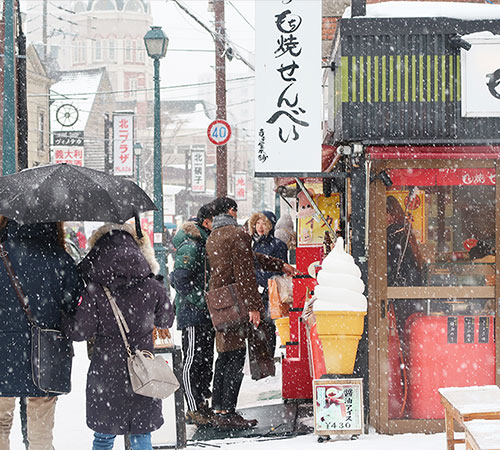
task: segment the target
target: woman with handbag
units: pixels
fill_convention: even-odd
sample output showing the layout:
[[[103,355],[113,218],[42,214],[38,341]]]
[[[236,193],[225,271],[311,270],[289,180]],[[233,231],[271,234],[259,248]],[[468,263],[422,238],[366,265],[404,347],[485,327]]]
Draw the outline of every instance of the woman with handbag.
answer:
[[[64,324],[64,328],[73,339],[79,341],[95,337],[95,345],[87,377],[86,402],[87,425],[94,431],[93,450],[112,449],[116,435],[129,435],[132,450],[151,450],[151,432],[159,428],[163,423],[160,399],[137,394],[132,389],[127,361],[129,356],[128,350],[133,354],[138,350],[153,352],[152,332],[154,327],[169,328],[173,321],[173,311],[164,283],[153,275],[159,268],[148,236],[140,237],[132,225],[107,224],[96,231],[89,240],[90,251],[79,267],[86,284],[81,303],[74,317]],[[123,326],[115,315],[117,305],[126,324],[126,340],[130,348],[126,349],[122,335]]]
[[[268,280],[280,273],[266,271],[258,261],[256,263],[256,279],[263,303],[264,310],[260,327],[250,336],[249,341],[250,369],[254,368],[252,372],[252,378],[257,379],[263,378],[270,375],[274,375],[274,355],[276,347],[276,326],[270,316],[269,305]],[[288,249],[286,244],[282,241],[274,236],[275,227],[277,220],[275,214],[269,211],[262,211],[252,215],[249,220],[249,228],[252,239],[252,248],[255,253],[259,253],[279,259],[288,264]],[[251,363],[254,358],[254,364]]]
[[[32,330],[36,327],[60,331],[62,314],[74,314],[83,286],[74,261],[64,248],[64,235],[62,223],[45,223],[21,225],[10,219],[6,224],[6,218],[0,217],[1,256],[0,269],[0,356],[2,363],[0,367],[0,450],[9,450],[9,437],[13,419],[16,397],[25,397],[27,404],[27,434],[30,449],[52,449],[54,418],[57,394],[48,390],[43,390],[35,384],[33,376],[32,346],[33,342]],[[49,361],[42,361],[64,370],[68,393],[70,382],[71,362],[71,354],[62,355],[56,352]],[[28,297],[27,308],[20,306],[26,302]]]

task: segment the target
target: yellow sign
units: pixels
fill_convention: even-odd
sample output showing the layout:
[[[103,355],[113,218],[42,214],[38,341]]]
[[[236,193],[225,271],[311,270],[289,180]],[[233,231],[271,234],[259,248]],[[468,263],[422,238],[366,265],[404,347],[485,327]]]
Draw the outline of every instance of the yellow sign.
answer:
[[[313,247],[322,246],[324,241],[325,231],[329,231],[326,225],[311,206],[305,197],[301,199],[299,194],[298,231],[298,247]],[[339,229],[340,211],[340,194],[334,193],[329,197],[325,197],[324,194],[314,194],[314,191],[310,192],[313,199],[333,230]]]
[[[397,191],[387,191],[387,196],[392,196],[396,198],[411,224],[417,242],[422,244],[426,242],[426,233],[427,229],[425,221],[426,221],[426,215],[425,192],[419,191],[415,192],[411,200],[409,199],[409,190],[401,190]]]

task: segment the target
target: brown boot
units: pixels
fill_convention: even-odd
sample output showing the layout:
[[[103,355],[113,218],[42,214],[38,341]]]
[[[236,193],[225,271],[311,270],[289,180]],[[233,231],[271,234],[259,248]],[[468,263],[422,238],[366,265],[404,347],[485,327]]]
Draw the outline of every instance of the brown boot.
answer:
[[[190,419],[191,423],[196,425],[199,427],[206,427],[211,426],[212,417],[210,417],[202,411],[200,410],[196,410],[198,411],[189,411],[186,413],[186,417]]]
[[[257,420],[245,420],[242,416],[235,412],[231,412],[226,414],[215,414],[213,421],[213,425],[216,429],[229,431],[230,430],[242,430],[249,429],[257,425]]]

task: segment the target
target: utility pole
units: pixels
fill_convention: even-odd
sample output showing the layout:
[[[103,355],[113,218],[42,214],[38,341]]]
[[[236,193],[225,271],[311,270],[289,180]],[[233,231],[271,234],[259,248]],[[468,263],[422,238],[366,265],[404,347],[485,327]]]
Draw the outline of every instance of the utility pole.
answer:
[[[220,120],[226,120],[227,116],[226,101],[226,64],[225,60],[226,54],[225,21],[225,4],[224,0],[214,0],[215,32],[215,44],[216,88],[216,103],[217,111],[216,118]],[[217,146],[216,155],[216,193],[217,197],[227,196],[227,144]]]
[[[3,66],[4,70],[3,97],[3,144],[2,175],[8,175],[16,172],[16,112],[15,65],[14,20],[14,0],[4,0],[4,62]]]
[[[47,62],[48,52],[48,47],[47,26],[47,19],[48,15],[47,6],[48,0],[43,0],[42,22],[42,32],[43,54],[43,62],[45,63]]]
[[[17,77],[17,104],[18,126],[18,152],[17,156],[18,170],[22,170],[28,168],[28,119],[27,96],[27,68],[26,42],[26,38],[23,32],[19,0],[17,0],[18,37],[17,36],[18,52],[18,57],[16,69]],[[43,141],[40,145],[44,145]]]
[[[105,113],[104,116],[104,171],[108,174],[112,174],[112,165],[110,147],[110,129],[112,125],[112,122],[109,117],[109,113]]]

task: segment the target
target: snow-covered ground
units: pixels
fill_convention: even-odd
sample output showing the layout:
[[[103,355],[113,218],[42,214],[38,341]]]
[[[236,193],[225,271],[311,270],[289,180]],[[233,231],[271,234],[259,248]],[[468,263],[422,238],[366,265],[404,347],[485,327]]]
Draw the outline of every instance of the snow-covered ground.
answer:
[[[358,440],[352,441],[343,437],[321,444],[317,442],[317,435],[309,435],[286,439],[265,440],[253,439],[228,439],[221,441],[211,441],[207,443],[212,448],[247,450],[264,449],[272,445],[272,450],[283,450],[321,448],[332,445],[338,450],[442,450],[446,448],[446,441],[444,433],[432,435],[418,434],[410,434],[390,436],[378,435],[373,430],[367,435],[362,435]],[[56,413],[55,437],[54,444],[56,450],[91,450],[92,432],[86,427],[85,418],[85,383],[88,361],[86,354],[86,347],[84,343],[75,343],[75,349],[76,355],[74,360],[73,373],[73,391],[68,395],[59,397]],[[280,389],[280,377],[263,379],[256,382],[245,376],[239,401],[239,407],[248,407],[264,402],[270,403],[279,401]],[[17,412],[11,436],[11,450],[24,450],[21,437],[19,414]],[[118,436],[115,445],[115,449],[124,449],[123,438]],[[188,447],[192,449],[207,449],[206,445],[197,445],[188,441]],[[464,445],[457,445],[456,450],[463,450]]]

